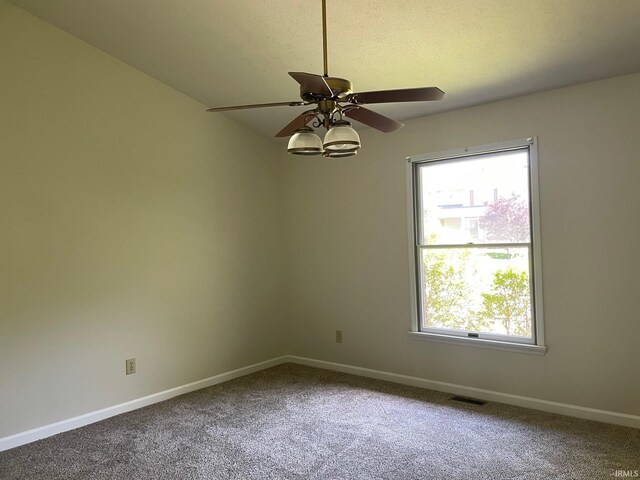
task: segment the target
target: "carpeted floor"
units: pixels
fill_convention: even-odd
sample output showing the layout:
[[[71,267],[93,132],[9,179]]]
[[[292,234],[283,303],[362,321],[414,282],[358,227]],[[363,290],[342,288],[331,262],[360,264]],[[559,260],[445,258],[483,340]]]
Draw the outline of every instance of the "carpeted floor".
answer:
[[[450,395],[291,364],[285,364],[18,448],[0,454],[0,479],[127,479],[349,479],[600,479],[614,478],[616,470],[640,470],[640,430],[609,425],[493,403],[478,406],[451,401]]]

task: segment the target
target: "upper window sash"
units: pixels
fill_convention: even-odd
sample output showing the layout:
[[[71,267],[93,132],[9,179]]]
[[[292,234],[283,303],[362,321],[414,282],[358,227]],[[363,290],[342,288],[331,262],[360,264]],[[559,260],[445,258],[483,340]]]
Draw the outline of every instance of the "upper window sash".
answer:
[[[476,152],[465,151],[463,156],[438,157],[416,161],[413,166],[416,246],[434,246],[524,244],[531,244],[530,171],[529,144],[500,150]],[[509,224],[510,228],[492,229],[485,215],[487,205],[495,205],[493,214],[494,222]],[[501,220],[501,204],[508,213],[518,212],[518,217]],[[467,184],[478,184],[476,188],[461,188],[461,182],[455,182],[461,177],[469,177]]]

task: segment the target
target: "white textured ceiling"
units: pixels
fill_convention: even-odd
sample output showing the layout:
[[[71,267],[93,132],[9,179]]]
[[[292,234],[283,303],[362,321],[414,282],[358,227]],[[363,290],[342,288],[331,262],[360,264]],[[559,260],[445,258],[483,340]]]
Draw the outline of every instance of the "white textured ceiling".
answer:
[[[503,98],[640,71],[640,0],[328,0],[329,74],[352,80],[355,91],[426,86],[438,86],[447,93],[444,101],[374,106],[372,109],[400,120]],[[298,86],[286,73],[292,71],[322,72],[321,0],[13,0],[17,5],[209,106],[298,100]],[[299,113],[301,107],[281,107],[224,114],[270,137]]]

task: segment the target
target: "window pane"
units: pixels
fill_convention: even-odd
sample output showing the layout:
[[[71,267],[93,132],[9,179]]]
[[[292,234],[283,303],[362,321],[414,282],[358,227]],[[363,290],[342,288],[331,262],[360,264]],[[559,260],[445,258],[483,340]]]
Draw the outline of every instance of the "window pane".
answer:
[[[456,248],[421,248],[419,254],[423,313],[423,328],[433,328],[525,337],[532,338],[532,320],[529,251],[529,247],[498,248],[494,247]]]
[[[528,148],[500,153],[479,155],[460,160],[426,163],[418,166],[419,184],[419,199],[420,245],[483,243],[530,243],[529,186],[529,167]]]

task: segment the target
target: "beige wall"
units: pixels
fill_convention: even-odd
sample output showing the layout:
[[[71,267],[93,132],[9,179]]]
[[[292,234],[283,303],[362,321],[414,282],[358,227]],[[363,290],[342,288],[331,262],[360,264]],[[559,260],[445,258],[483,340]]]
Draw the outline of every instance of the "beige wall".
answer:
[[[363,148],[358,157],[339,160],[311,158],[289,158],[286,182],[290,322],[289,353],[542,399],[631,414],[640,414],[640,394],[638,344],[640,333],[640,158],[638,140],[640,128],[640,75],[633,75],[494,103],[408,121],[403,129],[389,136],[369,130],[361,133]],[[405,177],[405,156],[520,138],[538,135],[545,327],[548,353],[542,356],[417,341],[407,335],[410,322],[409,279]],[[334,330],[344,330],[344,344],[334,343]]]
[[[8,435],[167,389],[286,353],[280,337],[281,307],[281,173],[278,146],[221,116],[205,113],[203,106],[6,2],[0,0],[0,347],[0,438]],[[138,373],[125,377],[124,360],[136,356]]]

